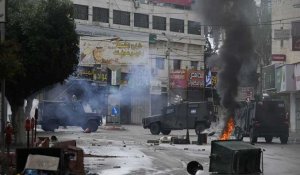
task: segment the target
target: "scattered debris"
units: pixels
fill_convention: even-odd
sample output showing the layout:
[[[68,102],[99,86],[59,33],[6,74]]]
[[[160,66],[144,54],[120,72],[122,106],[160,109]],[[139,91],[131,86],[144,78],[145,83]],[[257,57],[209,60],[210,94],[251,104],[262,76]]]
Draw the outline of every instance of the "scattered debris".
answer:
[[[188,140],[184,138],[182,138],[172,137],[172,143],[175,144],[190,144]]]
[[[121,168],[121,166],[113,166],[113,168]]]
[[[171,143],[172,142],[172,138],[174,137],[171,136],[164,136],[159,139],[161,143]]]
[[[217,132],[214,131],[212,133],[211,131],[208,135],[208,136],[212,136]]]
[[[147,140],[147,143],[151,143],[156,144],[154,143],[159,143],[159,140]]]
[[[184,150],[188,150],[188,148],[184,148]]]
[[[91,133],[91,129],[90,128],[86,128],[84,131],[84,133]]]
[[[116,158],[121,156],[116,156],[102,155],[98,155],[88,154],[84,154],[84,157],[93,157],[106,158]]]

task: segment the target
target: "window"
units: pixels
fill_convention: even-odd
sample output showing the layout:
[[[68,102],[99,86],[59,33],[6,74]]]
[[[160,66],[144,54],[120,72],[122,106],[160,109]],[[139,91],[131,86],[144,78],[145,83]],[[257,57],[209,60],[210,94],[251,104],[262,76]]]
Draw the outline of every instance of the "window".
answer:
[[[166,114],[170,114],[175,112],[175,109],[173,108],[167,108],[166,113]]]
[[[201,35],[201,26],[200,22],[190,21],[188,21],[188,33],[190,34]]]
[[[164,17],[157,16],[153,16],[153,29],[162,30],[166,30],[166,18]]]
[[[200,62],[196,61],[191,61],[191,65],[192,69],[197,69],[198,67],[198,63]]]
[[[134,26],[136,27],[149,28],[149,16],[144,14],[136,13],[134,13]]]
[[[159,69],[163,70],[164,68],[165,61],[163,57],[157,57],[156,60],[156,68]]]
[[[180,70],[181,66],[181,60],[175,59],[173,61],[173,69],[176,70]]]
[[[113,23],[116,24],[125,25],[130,26],[130,12],[121,11],[117,10],[113,10]]]
[[[93,7],[93,21],[108,23],[109,23],[109,9],[101,8],[97,7]]]
[[[292,23],[292,51],[300,51],[300,21],[295,21],[293,22]]]
[[[88,20],[88,6],[82,5],[74,4],[74,17],[75,19]]]
[[[170,31],[182,33],[184,33],[184,20],[177,19],[171,18],[170,19]]]

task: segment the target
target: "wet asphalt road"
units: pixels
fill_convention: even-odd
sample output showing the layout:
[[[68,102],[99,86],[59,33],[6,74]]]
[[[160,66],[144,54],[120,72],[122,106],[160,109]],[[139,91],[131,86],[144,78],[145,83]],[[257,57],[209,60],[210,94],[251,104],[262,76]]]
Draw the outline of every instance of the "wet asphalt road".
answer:
[[[159,139],[164,135],[151,135],[149,130],[137,125],[125,125],[123,130],[108,130],[100,127],[96,133],[85,133],[78,127],[69,127],[66,129],[60,128],[54,132],[44,132],[39,129],[38,136],[57,136],[58,140],[77,140],[77,146],[84,149],[85,154],[96,155],[95,157],[89,157],[85,158],[85,167],[87,174],[101,174],[118,175],[123,174],[134,175],[132,174],[141,175],[147,174],[150,175],[183,175],[187,174],[186,167],[188,162],[195,160],[201,163],[204,168],[203,174],[208,174],[210,149],[210,141],[216,139],[216,136],[208,137],[208,144],[202,145],[197,145],[193,144],[187,145],[177,145],[165,144],[155,145],[147,142],[147,140],[155,140]],[[300,149],[300,144],[295,144],[291,143],[286,145],[281,145],[278,139],[274,139],[274,144],[266,144],[263,139],[259,139],[259,143],[254,146],[264,149],[264,175],[299,175]],[[186,130],[180,131],[172,131],[170,135],[175,136],[185,136]],[[190,130],[190,141],[196,141],[197,139],[194,130]],[[247,138],[243,139],[247,142]]]

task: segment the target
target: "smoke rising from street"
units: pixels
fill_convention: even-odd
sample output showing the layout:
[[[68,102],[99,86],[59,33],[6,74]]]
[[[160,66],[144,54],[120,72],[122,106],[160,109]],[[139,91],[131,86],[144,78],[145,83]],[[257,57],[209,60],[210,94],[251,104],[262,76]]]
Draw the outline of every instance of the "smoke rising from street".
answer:
[[[255,20],[253,19],[249,19],[249,16],[253,16],[253,12],[255,15],[255,1],[249,0],[202,0],[198,2],[199,11],[203,18],[205,24],[213,27],[223,29],[224,31],[225,39],[219,51],[219,55],[213,57],[217,57],[218,67],[221,69],[218,73],[218,81],[217,88],[218,92],[221,97],[221,104],[226,108],[228,112],[232,114],[236,104],[235,98],[236,98],[238,91],[238,87],[242,85],[250,85],[255,83],[256,68],[257,63],[254,57],[254,45],[252,37],[251,26]]]

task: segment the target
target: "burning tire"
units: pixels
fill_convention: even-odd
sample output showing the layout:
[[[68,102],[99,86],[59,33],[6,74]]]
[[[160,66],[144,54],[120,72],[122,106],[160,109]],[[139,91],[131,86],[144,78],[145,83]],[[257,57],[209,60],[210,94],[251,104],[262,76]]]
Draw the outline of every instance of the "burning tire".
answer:
[[[155,122],[157,123],[152,123],[150,126],[150,130],[151,134],[156,135],[158,135],[159,134],[161,129],[160,130],[160,126],[159,123]]]
[[[272,141],[273,137],[271,136],[266,136],[265,139],[266,143],[272,143]]]
[[[288,140],[288,137],[286,136],[282,136],[281,135],[280,140],[282,144],[287,144]]]
[[[200,123],[197,123],[195,129],[195,133],[198,135],[200,135],[205,129],[206,128],[204,124]]]
[[[169,135],[171,132],[171,130],[167,130],[165,129],[160,132],[164,135]]]

